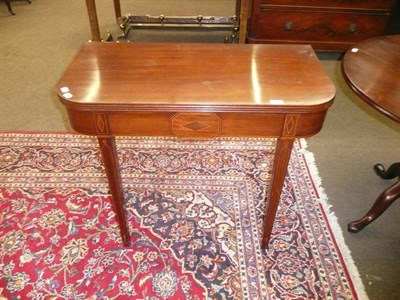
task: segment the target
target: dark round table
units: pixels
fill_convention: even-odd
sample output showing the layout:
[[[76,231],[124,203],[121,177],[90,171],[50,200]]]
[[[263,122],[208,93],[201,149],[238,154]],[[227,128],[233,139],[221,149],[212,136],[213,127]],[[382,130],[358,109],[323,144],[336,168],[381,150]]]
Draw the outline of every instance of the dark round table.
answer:
[[[352,90],[364,101],[384,115],[400,124],[400,35],[389,35],[369,39],[361,42],[350,49],[345,54],[342,63],[342,72],[345,80]],[[353,232],[357,232],[361,230],[380,216],[394,201],[400,197],[400,162],[395,162],[386,170],[382,164],[375,164],[374,169],[378,176],[384,179],[392,179],[398,177],[397,181],[380,194],[371,208],[364,217],[348,224],[348,231]]]

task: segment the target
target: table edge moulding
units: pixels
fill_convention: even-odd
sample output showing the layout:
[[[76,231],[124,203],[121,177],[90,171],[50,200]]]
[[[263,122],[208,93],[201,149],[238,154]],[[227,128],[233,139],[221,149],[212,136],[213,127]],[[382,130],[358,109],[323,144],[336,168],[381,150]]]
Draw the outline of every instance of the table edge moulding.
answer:
[[[400,105],[396,105],[395,99],[400,99],[400,88],[395,88],[400,86],[400,35],[386,35],[365,40],[357,44],[346,52],[343,58],[341,66],[344,79],[348,85],[362,100],[387,117],[400,124]]]
[[[97,136],[105,166],[112,197],[112,202],[120,228],[124,246],[130,246],[130,235],[126,221],[115,140],[115,136],[166,136],[192,140],[209,139],[216,137],[277,137],[271,184],[267,195],[262,242],[262,248],[267,247],[273,226],[293,143],[296,138],[314,135],[321,129],[328,109],[333,102],[336,90],[310,45],[197,44],[137,43],[109,43],[93,42],[85,43],[55,88],[60,100],[66,108],[72,127],[79,133]]]

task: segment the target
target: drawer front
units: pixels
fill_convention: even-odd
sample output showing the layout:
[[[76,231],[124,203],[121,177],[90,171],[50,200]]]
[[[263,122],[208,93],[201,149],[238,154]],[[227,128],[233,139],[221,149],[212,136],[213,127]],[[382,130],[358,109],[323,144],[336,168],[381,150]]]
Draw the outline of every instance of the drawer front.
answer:
[[[317,42],[327,42],[354,43],[370,37],[379,35],[383,33],[387,22],[388,16],[384,14],[380,15],[370,14],[345,14],[325,12],[301,12],[262,10],[259,14],[258,18],[252,22],[248,35],[249,38],[260,40],[270,40],[286,42],[295,41],[303,41],[304,43]]]
[[[395,0],[260,0],[260,4],[264,5],[291,6],[321,7],[332,8],[342,8],[365,9],[377,9],[390,10],[393,5]]]

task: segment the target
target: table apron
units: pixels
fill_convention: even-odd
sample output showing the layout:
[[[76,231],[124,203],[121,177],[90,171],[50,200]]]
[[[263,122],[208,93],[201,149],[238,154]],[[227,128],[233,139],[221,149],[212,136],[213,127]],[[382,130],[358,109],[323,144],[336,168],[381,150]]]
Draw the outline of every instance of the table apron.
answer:
[[[75,131],[84,134],[102,136],[175,136],[188,139],[207,139],[215,137],[304,137],[313,135],[319,132],[323,124],[327,110],[307,113],[270,113],[228,112],[158,112],[94,111],[84,111],[67,108],[71,125]]]

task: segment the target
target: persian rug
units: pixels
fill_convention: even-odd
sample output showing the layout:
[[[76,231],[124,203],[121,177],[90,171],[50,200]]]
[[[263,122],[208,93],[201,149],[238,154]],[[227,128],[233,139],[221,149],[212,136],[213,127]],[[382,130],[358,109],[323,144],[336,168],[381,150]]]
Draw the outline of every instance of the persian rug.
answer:
[[[272,162],[276,141],[272,139],[217,139],[209,141],[184,141],[172,138],[117,138],[117,144],[121,168],[126,208],[133,244],[128,248],[123,247],[110,201],[109,192],[96,138],[72,134],[45,134],[1,133],[0,139],[0,296],[9,299],[278,299],[359,299],[365,297],[361,282],[341,235],[333,232],[334,220],[328,210],[324,193],[312,171],[315,167],[303,141],[295,142],[269,247],[265,252],[260,247],[261,228],[266,194],[270,183]]]

